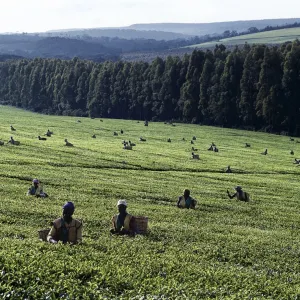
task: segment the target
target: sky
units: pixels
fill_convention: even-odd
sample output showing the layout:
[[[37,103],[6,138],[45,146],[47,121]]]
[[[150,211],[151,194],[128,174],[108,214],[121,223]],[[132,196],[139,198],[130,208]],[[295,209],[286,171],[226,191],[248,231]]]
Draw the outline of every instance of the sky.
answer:
[[[49,30],[75,28],[119,27],[139,23],[201,23],[242,20],[265,19],[288,18],[296,18],[300,17],[300,1],[298,0],[224,0],[0,0],[0,32],[41,32]]]

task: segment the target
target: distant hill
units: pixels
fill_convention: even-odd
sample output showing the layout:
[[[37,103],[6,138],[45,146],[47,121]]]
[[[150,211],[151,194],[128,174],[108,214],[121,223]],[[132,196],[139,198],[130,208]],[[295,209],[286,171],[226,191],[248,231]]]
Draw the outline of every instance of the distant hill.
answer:
[[[199,43],[202,41],[196,38],[187,40],[183,39],[178,39],[166,41],[165,40],[143,39],[136,39],[130,40],[117,38],[101,37],[92,37],[87,35],[77,36],[73,38],[69,37],[63,37],[59,36],[49,37],[41,36],[37,34],[16,34],[14,35],[0,35],[0,54],[15,55],[30,58],[38,57],[47,58],[53,58],[70,59],[74,57],[92,60],[99,62],[106,60],[118,60],[122,54],[136,52],[154,52],[154,53],[166,50],[180,48],[189,45]]]
[[[222,22],[208,23],[165,23],[143,24],[136,24],[126,27],[129,29],[140,30],[144,31],[149,30],[163,31],[179,33],[186,35],[199,36],[216,34],[220,34],[227,30],[241,32],[247,31],[251,27],[256,27],[261,30],[267,26],[278,26],[287,24],[291,24],[296,22],[300,22],[300,18],[294,18],[292,19],[271,19],[261,20],[239,21]]]
[[[3,62],[9,60],[14,60],[23,59],[23,57],[15,55],[1,54],[0,55],[0,62]]]
[[[90,29],[73,29],[63,30],[49,31],[45,33],[39,33],[39,35],[48,36],[48,37],[59,36],[65,37],[66,36],[73,38],[80,36],[88,36],[97,38],[102,37],[108,37],[112,38],[116,37],[124,39],[145,39],[164,40],[185,39],[191,37],[190,35],[181,33],[160,31],[154,30],[138,30],[127,28],[107,28],[109,29],[101,28],[94,28]]]
[[[69,59],[76,56],[85,59],[89,59],[100,62],[109,59],[115,60],[119,58],[120,50],[110,47],[108,48],[99,43],[88,42],[83,40],[57,37],[49,37],[47,38],[36,35],[24,34],[18,35],[0,35],[0,55],[7,60],[10,58],[18,58],[15,56],[20,56],[30,58],[38,57],[47,58],[54,58]]]
[[[227,46],[242,45],[246,43],[251,44],[278,44],[290,41],[293,41],[300,38],[300,28],[288,28],[290,29],[285,29],[268,31],[251,34],[244,35],[218,40],[196,45],[188,46],[190,48],[209,48],[213,47],[217,44],[222,44]]]

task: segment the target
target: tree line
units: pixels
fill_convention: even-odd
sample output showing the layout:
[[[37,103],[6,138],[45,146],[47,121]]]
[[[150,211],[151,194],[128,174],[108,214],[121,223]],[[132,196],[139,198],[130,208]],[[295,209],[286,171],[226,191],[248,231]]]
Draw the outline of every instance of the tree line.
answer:
[[[52,59],[14,60],[0,63],[0,103],[20,107],[38,112],[50,114],[147,120],[178,121],[230,127],[247,128],[272,132],[286,131],[295,135],[300,135],[300,42],[296,41],[277,47],[270,47],[263,45],[249,45],[229,51],[222,45],[217,45],[213,51],[195,51],[190,55],[186,55],[182,58],[169,56],[165,61],[157,57],[152,63],[140,62],[111,62],[97,63],[76,58],[69,60]]]

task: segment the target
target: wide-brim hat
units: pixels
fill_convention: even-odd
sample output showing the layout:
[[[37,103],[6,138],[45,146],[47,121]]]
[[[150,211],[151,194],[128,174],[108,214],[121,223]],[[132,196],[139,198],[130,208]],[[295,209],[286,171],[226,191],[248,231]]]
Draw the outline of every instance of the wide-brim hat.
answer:
[[[126,206],[127,208],[127,204],[126,200],[122,199],[120,200],[119,201],[118,199],[117,206],[122,205]]]

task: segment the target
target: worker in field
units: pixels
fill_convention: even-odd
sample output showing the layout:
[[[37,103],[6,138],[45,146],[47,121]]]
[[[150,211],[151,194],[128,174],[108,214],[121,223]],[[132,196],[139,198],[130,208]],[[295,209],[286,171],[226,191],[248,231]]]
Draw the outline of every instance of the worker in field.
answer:
[[[250,201],[250,195],[246,192],[243,191],[241,186],[237,186],[236,188],[235,186],[235,192],[232,196],[227,189],[227,194],[230,199],[233,199],[234,197],[238,198],[236,199],[241,201],[248,202]]]
[[[27,196],[29,196],[44,197],[42,198],[48,197],[47,192],[46,194],[43,190],[43,187],[38,179],[33,179],[32,184],[32,186],[28,189]]]
[[[113,228],[109,231],[113,234],[124,235],[134,236],[136,232],[136,225],[135,218],[127,212],[127,204],[126,200],[119,200],[117,203],[119,214],[114,216],[112,219],[112,224]]]
[[[63,207],[62,217],[55,220],[52,224],[53,225],[47,237],[47,241],[55,244],[60,241],[64,244],[68,243],[73,244],[78,244],[82,242],[82,222],[72,217],[75,210],[75,206],[74,206],[73,202],[67,202]]]
[[[195,207],[197,203],[197,201],[190,196],[190,190],[186,189],[185,188],[183,195],[178,198],[177,207],[180,208],[195,209]]]
[[[229,165],[225,171],[225,173],[232,173],[232,170],[230,166]]]

